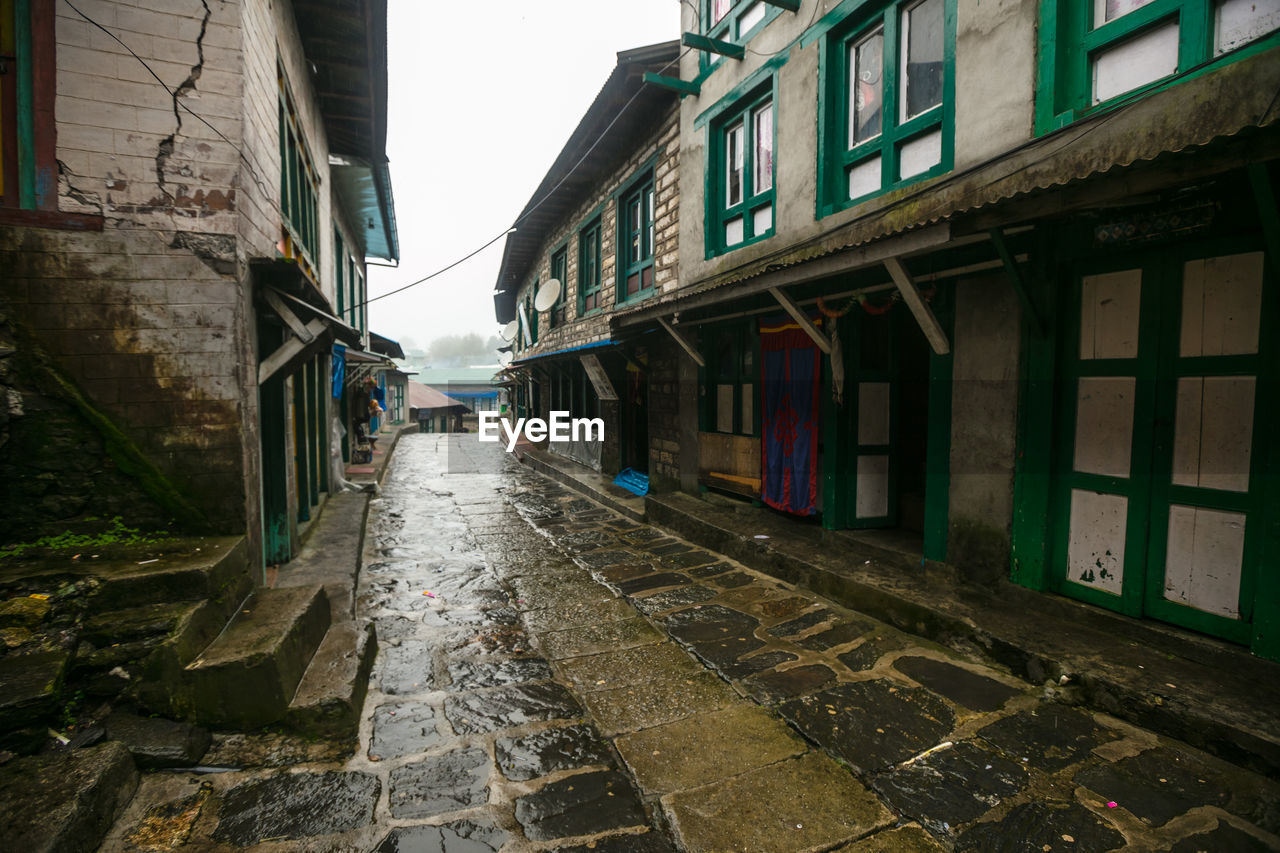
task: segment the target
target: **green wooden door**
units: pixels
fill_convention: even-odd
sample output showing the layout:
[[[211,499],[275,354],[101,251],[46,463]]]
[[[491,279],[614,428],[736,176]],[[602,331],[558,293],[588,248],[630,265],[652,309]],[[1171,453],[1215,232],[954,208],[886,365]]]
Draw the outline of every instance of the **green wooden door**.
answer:
[[[1262,456],[1258,442],[1264,409],[1258,396],[1264,270],[1262,252],[1189,250],[1132,257],[1129,262],[1082,270],[1074,283],[1064,344],[1061,392],[1062,436],[1058,449],[1053,573],[1058,591],[1135,616],[1149,616],[1245,643],[1250,637],[1254,586],[1262,540]]]
[[[841,320],[840,331],[845,366],[842,405],[836,409],[837,422],[835,458],[840,474],[831,483],[838,491],[834,509],[837,517],[835,526],[852,529],[895,527],[898,523],[897,475],[898,465],[896,440],[898,411],[897,357],[898,327],[894,312],[875,315],[856,308]]]

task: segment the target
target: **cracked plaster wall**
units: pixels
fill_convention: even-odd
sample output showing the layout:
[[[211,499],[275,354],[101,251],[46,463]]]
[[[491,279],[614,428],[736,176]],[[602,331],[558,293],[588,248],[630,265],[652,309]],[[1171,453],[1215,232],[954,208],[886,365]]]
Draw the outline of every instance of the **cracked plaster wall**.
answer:
[[[259,439],[257,433],[256,344],[247,260],[274,255],[279,233],[279,171],[277,54],[287,70],[320,178],[320,222],[329,218],[328,151],[289,3],[278,0],[145,0],[140,4],[91,0],[80,7],[146,61],[164,85],[116,41],[61,3],[56,9],[58,209],[103,217],[101,233],[17,227],[0,230],[0,268],[6,271],[0,306],[32,332],[81,388],[221,530],[249,533],[251,553],[259,553]],[[323,281],[330,282],[332,228],[321,227]]]

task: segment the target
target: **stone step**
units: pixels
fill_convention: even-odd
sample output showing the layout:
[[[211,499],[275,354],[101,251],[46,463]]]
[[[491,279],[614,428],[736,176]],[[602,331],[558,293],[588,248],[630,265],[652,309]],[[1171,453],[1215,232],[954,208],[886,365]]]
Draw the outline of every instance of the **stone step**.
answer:
[[[90,610],[95,613],[139,607],[157,602],[195,601],[222,598],[228,589],[237,587],[248,573],[249,562],[246,537],[221,537],[186,541],[174,545],[174,551],[144,565],[131,562],[108,561],[93,566],[93,572],[103,584],[90,601]]]
[[[306,736],[356,739],[361,713],[377,648],[377,642],[373,624],[362,625],[349,621],[333,623],[312,659],[285,716],[284,725]]]
[[[321,585],[256,590],[212,643],[183,669],[181,681],[189,711],[184,716],[203,725],[226,728],[255,729],[283,718],[302,677],[330,625],[329,601]]]

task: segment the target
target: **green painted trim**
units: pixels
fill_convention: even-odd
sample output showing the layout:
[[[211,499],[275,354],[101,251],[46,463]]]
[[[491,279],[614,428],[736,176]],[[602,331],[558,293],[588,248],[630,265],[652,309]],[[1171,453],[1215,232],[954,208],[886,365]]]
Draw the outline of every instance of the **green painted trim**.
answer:
[[[655,85],[677,92],[683,97],[687,95],[700,96],[700,83],[696,81],[687,81],[647,71],[643,75],[643,81],[648,84]]]
[[[761,0],[769,5],[774,6],[786,11],[794,12],[798,12],[800,7],[800,0]]]
[[[30,0],[15,0],[14,6],[17,65],[16,105],[19,207],[23,209],[34,209],[36,205],[36,179],[37,167],[35,155],[33,73],[34,72]]]
[[[1011,556],[1010,577],[1013,582],[1038,591],[1048,588],[1048,524],[1051,501],[1053,446],[1056,423],[1055,417],[1058,338],[1060,331],[1052,315],[1040,314],[1049,320],[1044,337],[1032,336],[1028,323],[1022,325],[1019,407],[1014,474],[1014,514],[1011,527]],[[1028,295],[1042,307],[1053,304],[1053,295],[1060,290],[1061,266],[1058,258],[1049,256],[1047,237],[1040,235]]]
[[[1025,282],[1014,258],[1007,245],[1003,229],[998,227],[990,229],[988,233],[1013,287],[1021,305],[1024,317],[1037,337],[1045,337],[1045,327],[1034,304],[1031,299]]]
[[[1252,607],[1253,633],[1251,648],[1254,654],[1280,662],[1280,573],[1274,569],[1280,565],[1280,445],[1273,441],[1262,441],[1254,445],[1259,451],[1251,476],[1256,478],[1261,505],[1257,517],[1257,551],[1258,569],[1255,574]],[[1272,328],[1271,333],[1260,336],[1258,390],[1256,397],[1255,430],[1263,428],[1271,430],[1280,419],[1280,373],[1280,335]],[[1264,291],[1260,315],[1265,318],[1280,317],[1280,255],[1271,248],[1272,238],[1269,233],[1267,258],[1264,270]]]
[[[686,46],[740,60],[745,54],[745,48],[741,45],[693,33],[686,32],[682,34],[681,43]]]
[[[772,85],[776,86],[776,73],[788,60],[789,56],[785,52],[772,58],[737,84],[714,104],[695,117],[693,127],[697,130],[718,119],[724,112],[735,107],[745,98],[753,96],[757,90],[763,88],[767,78],[774,78]]]
[[[296,512],[298,522],[310,521],[310,487],[309,458],[307,424],[307,412],[304,369],[290,375],[293,406],[295,485],[297,504]]]
[[[1038,36],[1037,80],[1035,115],[1035,135],[1042,136],[1062,128],[1082,118],[1120,108],[1134,101],[1212,72],[1224,66],[1280,45],[1280,30],[1221,56],[1214,56],[1214,34],[1210,0],[1157,0],[1095,30],[1090,29],[1088,5],[1077,0],[1041,0]],[[1175,15],[1179,21],[1179,55],[1175,73],[1096,105],[1091,104],[1089,55],[1102,47],[1122,41]]]
[[[713,124],[709,126],[704,171],[706,230],[704,234],[705,259],[709,259],[767,239],[776,234],[778,213],[777,196],[778,126],[781,112],[777,74],[773,76],[727,109],[722,110]],[[755,194],[753,180],[754,154],[751,138],[751,112],[767,101],[772,104],[773,115],[771,124],[774,171],[769,189]],[[721,183],[725,165],[724,134],[726,127],[741,121],[743,126],[743,196],[741,201],[731,207],[722,207],[723,189]],[[724,223],[740,216],[743,221],[743,239],[730,246],[724,242]],[[770,227],[760,234],[755,234],[753,212],[767,205],[771,208]]]
[[[817,185],[814,217],[820,219],[890,192],[947,173],[954,165],[955,92],[955,47],[956,17],[955,0],[944,0],[943,42],[944,60],[942,104],[900,123],[898,77],[901,43],[899,24],[904,9],[912,0],[899,0],[895,2],[853,5],[844,19],[823,31],[829,36],[821,40],[819,58],[820,80]],[[849,46],[878,27],[883,28],[882,133],[853,148],[848,148],[849,100],[847,92]],[[941,133],[940,163],[908,178],[900,178],[900,149],[912,139],[938,129]],[[849,199],[847,174],[857,163],[880,157],[881,175],[880,186],[871,192]]]
[[[769,7],[760,21],[745,32],[737,31],[737,24],[740,13],[750,7],[752,0],[737,0],[721,20],[713,26],[711,22],[712,8],[708,0],[702,0],[699,20],[704,36],[726,43],[744,46],[781,14],[783,10],[767,0],[761,0]],[[700,68],[699,83],[721,66],[719,57],[701,53],[699,59]],[[795,2],[798,0],[783,0],[783,2]]]
[[[613,193],[610,197],[615,209],[614,233],[615,263],[614,269],[615,281],[614,295],[615,305],[634,304],[656,293],[656,223],[653,252],[647,261],[643,261],[631,268],[623,261],[624,241],[620,238],[625,224],[621,201],[626,197],[643,190],[646,184],[652,185],[655,198],[655,212],[657,205],[656,163],[666,148],[660,148],[634,171]],[[625,280],[631,272],[640,272],[643,279],[643,269],[647,266],[654,266],[655,280],[652,286],[628,297],[625,291]],[[603,245],[603,219],[601,232]]]

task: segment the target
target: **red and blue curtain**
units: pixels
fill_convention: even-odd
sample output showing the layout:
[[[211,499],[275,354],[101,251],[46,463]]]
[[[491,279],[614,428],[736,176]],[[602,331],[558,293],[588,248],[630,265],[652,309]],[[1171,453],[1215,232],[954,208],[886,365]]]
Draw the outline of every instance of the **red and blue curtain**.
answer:
[[[818,497],[818,464],[821,354],[812,340],[791,317],[760,321],[762,423],[762,499],[768,506],[798,515],[807,516],[816,514]]]

